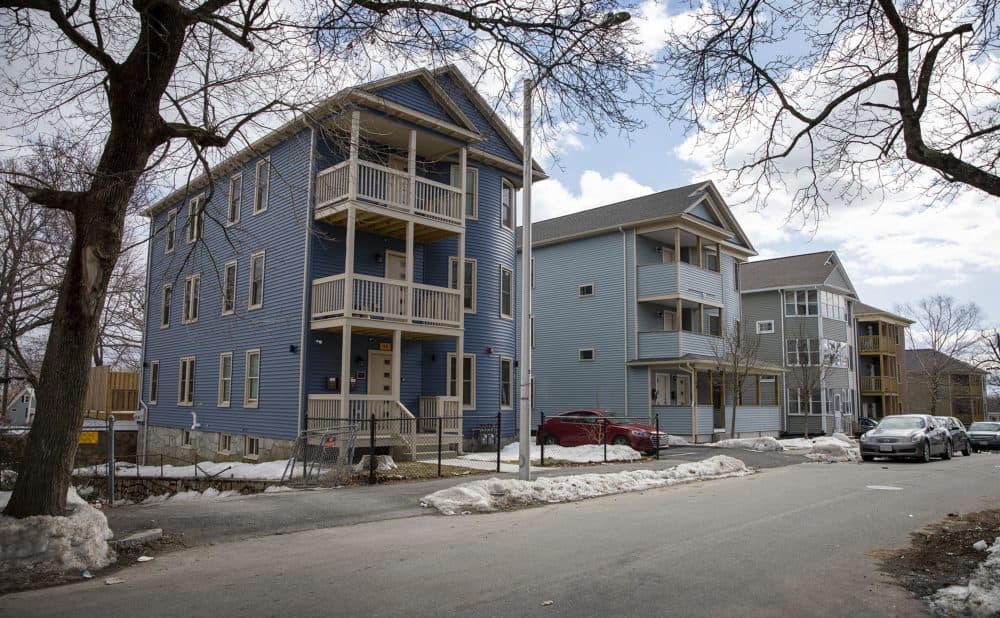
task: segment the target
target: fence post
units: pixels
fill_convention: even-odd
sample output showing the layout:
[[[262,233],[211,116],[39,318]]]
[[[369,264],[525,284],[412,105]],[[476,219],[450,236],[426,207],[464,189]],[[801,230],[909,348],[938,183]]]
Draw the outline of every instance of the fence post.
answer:
[[[372,413],[370,419],[370,447],[369,454],[370,458],[369,465],[369,477],[368,481],[370,485],[377,483],[377,477],[376,473],[377,467],[377,457],[375,453],[376,437],[376,417],[374,413]]]
[[[501,434],[501,413],[497,412],[497,418],[495,439],[496,443],[496,472],[499,473],[501,469],[501,442],[500,438]]]
[[[603,459],[604,463],[607,463],[607,431],[608,423],[607,419],[602,419],[602,424],[603,432],[602,430],[603,453]]]
[[[437,438],[438,442],[437,447],[437,473],[439,477],[442,476],[442,426],[443,418],[438,415],[437,422]]]
[[[308,442],[307,433],[304,431],[301,437],[302,449],[303,475],[303,484],[305,484],[307,475]],[[324,446],[321,442],[320,447],[321,454]],[[291,473],[289,479],[291,481]]]
[[[545,417],[544,412],[540,412],[540,418],[539,431],[536,433],[538,442],[540,443],[540,461],[539,466],[544,468],[545,448],[545,442],[544,438],[541,434],[540,430],[543,425],[544,427]]]
[[[660,460],[660,448],[662,448],[661,440],[662,438],[660,431],[659,420],[659,415],[658,412],[655,416],[656,443],[655,456],[656,460]]]
[[[107,429],[106,433],[107,443],[107,480],[108,504],[113,508],[115,500],[115,455],[114,432],[114,416],[109,414],[107,418]]]
[[[160,464],[160,478],[162,479],[164,474],[163,467],[163,454],[161,453],[159,454]]]

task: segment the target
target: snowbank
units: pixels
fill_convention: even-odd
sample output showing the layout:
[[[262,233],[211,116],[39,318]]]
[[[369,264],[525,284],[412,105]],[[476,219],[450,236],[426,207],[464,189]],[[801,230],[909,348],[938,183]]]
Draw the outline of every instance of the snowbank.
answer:
[[[1000,616],[1000,537],[996,537],[993,545],[987,549],[988,556],[979,566],[965,586],[957,585],[949,586],[938,591],[929,598],[930,604],[937,615],[969,615],[977,617]]]
[[[689,442],[684,438],[679,436],[673,435],[667,435],[667,442],[668,446],[690,446]]]
[[[781,440],[777,441],[787,450],[805,451],[803,455],[815,461],[826,462],[850,462],[860,460],[860,452],[857,442],[842,433],[836,433],[831,436],[821,436],[814,438],[798,438]]]
[[[594,444],[566,447],[552,445],[545,446],[545,455],[546,459],[566,461],[576,463],[595,463],[604,461],[604,445]],[[636,461],[642,458],[641,454],[628,446],[608,444],[607,449],[607,461]],[[502,462],[519,462],[519,443],[515,442],[502,448],[500,456]],[[459,458],[476,461],[496,461],[495,451],[491,453],[475,453],[462,456]],[[539,460],[541,456],[541,445],[531,444],[531,460]]]
[[[201,492],[191,490],[170,494],[151,495],[144,499],[140,504],[147,505],[168,502],[174,503],[191,501],[203,499],[222,498],[237,496],[242,495],[238,490],[232,490],[220,491],[211,487]]]
[[[720,454],[703,461],[683,464],[664,470],[638,470],[604,474],[590,474],[554,477],[542,477],[532,481],[496,478],[465,483],[427,495],[421,501],[421,505],[435,508],[445,515],[472,512],[491,512],[538,505],[573,501],[619,493],[639,491],[702,480],[750,475],[752,471],[740,460]]]
[[[210,477],[227,479],[280,480],[287,464],[287,459],[260,463],[240,462],[199,462],[196,475],[194,465],[184,466],[163,465],[162,476],[170,478],[203,478]],[[115,468],[117,476],[126,476],[161,477],[161,467],[157,465],[137,466],[127,462],[117,462]],[[74,469],[73,475],[81,476],[106,476],[106,464],[100,465]],[[301,466],[292,472],[301,476]]]
[[[745,438],[725,439],[714,443],[710,443],[705,446],[720,448],[741,449],[756,451],[782,451],[784,446],[776,439],[772,437],[757,437],[755,438]]]
[[[73,571],[94,570],[105,567],[116,558],[107,542],[112,536],[106,517],[79,497],[72,487],[67,493],[67,504],[69,515],[60,517],[46,516],[37,516],[18,519],[0,516],[0,576],[29,570],[40,575],[61,574]],[[0,492],[0,508],[5,506],[10,496],[10,492]]]

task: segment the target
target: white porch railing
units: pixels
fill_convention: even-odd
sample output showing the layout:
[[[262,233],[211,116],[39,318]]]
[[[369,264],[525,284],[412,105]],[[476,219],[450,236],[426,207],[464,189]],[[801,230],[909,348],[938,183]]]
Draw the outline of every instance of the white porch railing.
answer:
[[[400,402],[389,396],[367,395],[348,395],[345,409],[343,396],[334,392],[308,395],[307,413],[309,429],[336,428],[355,423],[359,426],[359,443],[370,439],[373,418],[376,437],[387,438],[397,446],[402,446],[409,452],[411,459],[416,457],[417,418]]]
[[[422,396],[419,401],[420,430],[426,432],[437,431],[437,418],[442,418],[442,433],[462,435],[462,417],[458,398],[442,396]]]
[[[350,316],[357,317],[417,323],[438,326],[459,327],[461,323],[461,295],[458,290],[356,274],[341,274],[314,280],[311,308],[313,320],[345,316],[345,301],[350,298]]]
[[[349,159],[317,173],[316,192],[316,209],[322,208],[352,198],[370,202],[389,209],[400,211],[455,225],[462,225],[464,220],[464,200],[460,189],[428,179],[359,159]],[[411,179],[414,189],[410,191]]]

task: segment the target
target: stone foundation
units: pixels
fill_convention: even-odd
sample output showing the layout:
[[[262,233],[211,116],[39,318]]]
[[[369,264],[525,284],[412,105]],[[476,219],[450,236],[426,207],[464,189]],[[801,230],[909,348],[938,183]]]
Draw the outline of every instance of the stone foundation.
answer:
[[[191,445],[183,445],[183,429],[151,426],[146,431],[146,447],[144,452],[150,457],[157,457],[161,454],[167,457],[189,462],[198,461],[236,461],[259,462],[279,460],[286,460],[290,457],[294,442],[291,440],[231,434],[230,450],[226,451],[219,450],[220,433],[190,430]],[[258,452],[256,456],[246,454],[248,438],[258,438]],[[140,426],[139,435],[141,440],[144,432]]]

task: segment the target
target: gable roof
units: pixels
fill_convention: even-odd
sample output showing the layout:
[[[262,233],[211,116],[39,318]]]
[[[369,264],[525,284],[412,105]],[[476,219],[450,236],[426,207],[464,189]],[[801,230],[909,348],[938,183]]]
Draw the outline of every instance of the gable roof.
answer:
[[[942,367],[943,371],[950,374],[986,374],[987,372],[958,359],[947,355],[939,351],[927,348],[907,349],[905,352],[907,372],[918,372],[923,371],[925,367],[933,365]]]
[[[631,227],[673,215],[689,215],[707,224],[717,226],[733,234],[733,243],[745,248],[749,254],[755,254],[754,248],[712,182],[706,181],[666,190],[635,198],[534,223],[532,229],[532,245],[543,245],[616,230],[620,227]],[[707,221],[702,214],[707,210],[720,222]],[[520,249],[522,228],[517,228],[517,244]]]
[[[907,325],[913,324],[914,321],[899,315],[864,303],[857,300],[854,304],[854,313],[855,317],[870,315],[886,318],[891,321],[903,323]]]
[[[740,288],[742,292],[800,287],[821,286],[836,288],[857,297],[857,294],[835,251],[823,251],[812,253],[749,262],[741,265],[739,270]]]

